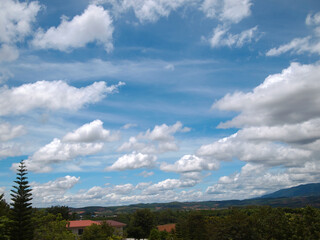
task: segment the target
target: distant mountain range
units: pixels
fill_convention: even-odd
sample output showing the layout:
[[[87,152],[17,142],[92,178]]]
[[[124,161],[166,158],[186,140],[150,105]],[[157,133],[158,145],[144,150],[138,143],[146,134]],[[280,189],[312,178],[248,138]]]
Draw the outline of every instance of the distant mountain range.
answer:
[[[310,184],[300,185],[298,186],[279,190],[273,193],[262,196],[261,198],[282,198],[287,197],[285,198],[294,197],[299,197],[316,196],[320,196],[320,183],[312,183]]]
[[[167,209],[178,210],[204,210],[223,209],[231,207],[260,206],[267,205],[273,207],[289,207],[291,208],[304,207],[308,205],[315,207],[320,208],[320,183],[313,183],[311,184],[307,184],[285,189],[280,190],[270,194],[268,194],[258,198],[242,200],[209,201],[197,202],[180,202],[160,203],[138,204],[123,206],[105,207],[95,206],[80,208],[71,208],[73,212],[90,213],[94,213],[98,215],[110,215],[122,213],[131,213],[139,209],[149,209],[156,211]]]

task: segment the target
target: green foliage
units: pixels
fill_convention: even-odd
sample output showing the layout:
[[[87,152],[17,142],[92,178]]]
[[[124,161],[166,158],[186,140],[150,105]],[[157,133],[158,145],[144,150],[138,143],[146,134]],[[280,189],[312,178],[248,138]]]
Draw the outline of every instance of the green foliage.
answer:
[[[191,214],[190,214],[188,218],[187,219],[187,225],[188,233],[187,231],[188,239],[193,240],[202,240],[206,238],[206,233],[205,220],[204,216],[198,213],[199,212],[195,212]]]
[[[10,232],[9,230],[12,223],[9,218],[9,212],[10,208],[8,204],[6,202],[4,198],[4,194],[0,194],[0,240],[9,240],[10,238]]]
[[[9,214],[10,208],[9,204],[7,204],[4,198],[4,194],[0,194],[0,216],[7,216],[8,218]]]
[[[159,231],[159,230],[155,228],[151,230],[150,234],[148,239],[151,240],[175,240],[177,239],[175,235],[176,234],[165,232],[167,231]]]
[[[10,240],[10,230],[9,232],[10,226],[12,223],[8,217],[6,216],[0,216],[0,240]]]
[[[315,208],[309,207],[302,209],[288,209],[265,207],[254,207],[242,209],[231,209],[218,214],[209,211],[204,214],[201,211],[196,213],[192,212],[185,218],[181,218],[176,225],[176,232],[175,237],[179,240],[191,240],[195,239],[208,240],[289,240],[313,240],[320,239],[320,210]]]
[[[152,212],[148,209],[140,209],[142,210],[137,210],[133,215],[131,219],[129,227],[127,231],[129,237],[138,238],[136,239],[143,238],[148,238],[153,227],[155,226],[154,221],[154,216]]]
[[[160,235],[160,234],[159,230],[154,228],[154,229],[151,230],[150,234],[148,239],[151,240],[161,240]]]
[[[42,211],[38,211],[34,214],[33,221],[33,222],[35,226],[34,236],[33,240],[75,240],[75,235],[68,230],[66,226],[68,222],[62,218],[61,214],[59,213],[56,215]]]
[[[14,181],[17,185],[13,186],[14,190],[11,190],[12,201],[11,206],[12,206],[11,215],[12,224],[11,225],[11,240],[31,240],[33,237],[33,226],[31,221],[32,209],[31,203],[32,197],[31,190],[27,180],[27,170],[25,165],[23,161],[21,161],[17,170],[17,174],[16,181]]]
[[[82,237],[81,235],[81,240],[104,240],[109,239],[111,240],[119,238],[119,237],[114,235],[114,229],[109,225],[105,222],[104,222],[100,225],[96,224],[92,224],[91,226],[85,228]]]
[[[53,215],[57,215],[59,214],[61,215],[63,219],[68,220],[70,220],[70,216],[69,213],[70,211],[68,206],[51,206],[51,207],[46,209],[47,212],[53,214]]]
[[[290,220],[293,235],[292,239],[297,240],[301,240],[305,239],[312,240],[320,239],[320,211],[317,209],[308,206],[302,210],[300,214],[291,215]]]

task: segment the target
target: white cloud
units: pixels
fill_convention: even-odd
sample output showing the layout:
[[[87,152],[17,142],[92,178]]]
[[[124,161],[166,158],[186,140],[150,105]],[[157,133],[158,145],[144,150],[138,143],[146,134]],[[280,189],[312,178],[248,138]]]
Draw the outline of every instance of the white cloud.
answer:
[[[320,54],[320,43],[313,44],[310,42],[311,38],[311,36],[307,36],[309,37],[300,38],[296,38],[294,39],[290,42],[286,44],[279,46],[280,47],[270,49],[266,54],[266,56],[277,56],[290,51],[293,53],[297,54],[301,54],[307,52]]]
[[[195,155],[184,155],[184,156],[173,164],[162,163],[160,169],[164,171],[175,172],[185,173],[188,172],[200,172],[204,170],[214,170],[218,169],[219,165],[220,164],[216,161],[209,161],[199,157]]]
[[[19,52],[15,45],[16,43],[24,40],[24,38],[32,33],[32,24],[36,21],[36,16],[40,9],[40,4],[36,1],[26,2],[22,2],[10,0],[1,0],[0,3],[0,62],[6,61],[8,62],[16,60],[19,56]]]
[[[127,195],[131,193],[135,188],[132,184],[124,184],[122,185],[117,185],[113,187],[114,194],[115,193],[122,195]]]
[[[320,22],[320,12],[317,13],[313,15],[311,14],[310,13],[307,17],[305,23],[310,26],[314,26],[314,32],[312,35],[301,38],[296,38],[289,42],[278,47],[273,48],[267,51],[266,56],[276,56],[280,55],[284,53],[290,52],[294,54],[301,54],[305,53],[320,54],[320,26],[319,28]]]
[[[320,12],[319,12],[317,13],[316,13],[312,15],[313,14],[308,14],[305,22],[307,26],[308,25],[319,25],[320,23]]]
[[[59,163],[68,162],[74,159],[79,156],[84,156],[91,155],[97,153],[101,151],[104,145],[103,143],[67,143],[63,142],[59,139],[55,138],[53,141],[41,148],[25,161],[28,170],[36,172],[48,172],[52,171],[51,164]]]
[[[169,126],[165,124],[160,125],[156,125],[153,130],[148,129],[145,133],[140,133],[135,137],[130,137],[129,141],[122,144],[118,149],[118,151],[138,151],[142,153],[152,154],[161,153],[172,151],[177,151],[179,148],[176,143],[173,135],[179,132],[189,132],[191,128],[183,127],[182,123],[178,121],[173,125]]]
[[[109,167],[106,168],[107,171],[121,171],[129,169],[147,168],[151,168],[154,167],[157,159],[156,156],[140,153],[134,152],[130,154],[126,154],[121,157]]]
[[[117,15],[128,11],[131,9],[134,11],[135,15],[139,20],[141,22],[153,22],[157,21],[160,17],[168,17],[171,12],[174,11],[190,2],[194,2],[194,0],[160,0],[162,1],[156,0],[124,0],[126,1],[118,0],[113,0],[111,1],[97,1],[100,2],[104,2],[111,3],[113,7],[114,14]]]
[[[259,37],[257,33],[258,27],[256,26],[250,29],[243,31],[242,32],[238,34],[234,34],[228,33],[229,29],[228,27],[219,25],[219,26],[214,29],[213,36],[208,40],[210,44],[213,48],[224,46],[233,47],[233,46],[239,48],[243,46],[244,44],[251,43],[253,39],[254,40],[257,41]]]
[[[170,141],[174,139],[173,134],[175,134],[177,132],[187,132],[191,129],[186,127],[182,128],[182,123],[178,121],[174,125],[170,126],[169,126],[165,124],[160,125],[156,125],[152,131],[149,129],[147,130],[145,134],[142,134],[138,137],[143,138],[145,138],[154,141]]]
[[[11,62],[15,60],[19,57],[19,53],[18,49],[14,46],[5,44],[2,44],[0,48],[0,62]]]
[[[258,140],[279,141],[289,143],[294,143],[301,144],[313,142],[320,139],[320,119],[318,118],[296,124],[286,124],[279,126],[273,126],[249,127],[239,130],[237,134],[239,138],[250,140]]]
[[[302,65],[297,63],[293,63],[279,74],[269,75],[264,82],[248,93],[239,92],[228,94],[213,104],[213,108],[238,112],[238,115],[231,120],[224,123],[220,123],[219,127],[226,128],[235,127],[242,128],[230,136],[200,147],[196,155],[206,160],[229,161],[236,159],[248,163],[242,168],[240,173],[221,177],[218,182],[207,189],[207,193],[214,195],[215,199],[248,198],[257,196],[283,188],[305,183],[317,181],[319,176],[317,171],[319,167],[317,163],[319,159],[320,135],[319,129],[320,125],[319,97],[320,87],[318,79],[320,72],[319,64]]]
[[[75,184],[79,183],[80,179],[79,177],[66,176],[46,183],[40,183],[32,182],[31,185],[34,190],[33,193],[34,198],[33,203],[40,207],[48,207],[54,205],[67,205],[77,207],[82,207],[86,205],[107,205],[111,206],[136,203],[157,202],[183,201],[197,200],[204,195],[200,191],[192,190],[187,191],[182,189],[192,187],[198,182],[194,180],[189,180],[169,179],[153,184],[150,182],[141,182],[134,186],[130,183],[112,186],[109,185],[105,187],[98,186],[94,186],[87,190],[85,188],[75,192],[68,191],[73,188]]]
[[[240,114],[231,120],[220,124],[219,127],[224,128],[232,127],[255,126],[269,126],[301,123],[316,118],[320,118],[320,111],[319,107],[320,97],[320,85],[318,79],[320,72],[320,64],[303,65],[296,63],[292,63],[288,68],[283,70],[282,73],[268,76],[262,84],[255,88],[250,93],[237,92],[233,94],[228,94],[218,101],[213,104],[213,108],[223,110],[240,112]]]
[[[0,123],[0,143],[2,140],[2,142],[10,140],[22,135],[26,133],[25,132],[24,126],[21,125],[13,126],[9,123]]]
[[[251,15],[250,6],[251,8],[252,4],[251,0],[205,0],[202,4],[201,9],[206,15],[207,17],[212,18],[216,18],[223,22],[227,22],[236,23],[240,22],[243,19]]]
[[[119,86],[124,84],[120,82],[119,84],[108,87],[105,82],[96,82],[86,87],[79,88],[73,87],[62,81],[40,81],[30,84],[24,84],[18,87],[14,87],[10,89],[6,86],[0,88],[0,116],[15,114],[22,114],[36,108],[55,110],[61,109],[76,110],[80,108],[85,104],[98,102],[106,95],[117,91]]]
[[[152,154],[157,153],[157,149],[154,144],[149,144],[141,142],[135,137],[130,137],[128,142],[123,143],[117,150],[121,152],[130,151],[138,151],[143,153]]]
[[[121,128],[126,129],[137,127],[137,124],[129,123],[127,124],[126,124]]]
[[[36,172],[49,172],[53,170],[52,165],[57,164],[65,163],[68,165],[64,165],[64,170],[75,171],[81,170],[81,168],[69,163],[80,156],[86,156],[96,154],[102,150],[106,141],[114,141],[118,139],[118,134],[111,135],[109,130],[103,129],[103,122],[99,120],[96,120],[90,123],[85,124],[71,133],[67,133],[61,140],[57,138],[53,139],[53,141],[42,147],[26,160],[25,161],[28,170]],[[12,169],[16,168],[18,164],[13,164]],[[81,165],[90,166],[90,163]],[[97,163],[93,163],[95,166]]]
[[[108,11],[103,9],[103,7],[94,5],[89,5],[82,15],[78,15],[69,21],[64,18],[58,27],[51,27],[45,33],[42,29],[38,30],[32,43],[36,48],[45,49],[56,49],[62,51],[69,51],[75,48],[83,47],[89,43],[96,42],[99,44],[103,44],[106,51],[109,52],[113,49],[112,38],[113,31],[112,20]]]
[[[239,138],[236,134],[226,138],[217,141],[211,144],[201,146],[197,153],[200,156],[213,159],[219,161],[231,161],[236,158],[242,161],[249,162],[254,162],[261,163],[266,165],[277,166],[283,165],[288,166],[294,166],[303,164],[304,162],[312,157],[312,152],[308,150],[297,148],[292,147],[284,144],[274,143],[266,141],[261,142],[249,141],[245,141],[245,139]]]
[[[0,69],[0,84],[2,84],[8,80],[10,78],[14,76],[13,73],[12,73],[7,69]]]
[[[155,194],[164,191],[180,188],[186,188],[195,186],[198,182],[198,181],[191,179],[185,180],[187,179],[181,180],[183,179],[166,179],[166,180],[159,182],[148,187],[143,191],[143,194]]]
[[[303,167],[284,169],[275,169],[269,168],[263,165],[250,163],[243,166],[239,173],[235,173],[229,176],[224,176],[219,179],[218,183],[208,187],[206,191],[216,199],[245,199],[259,196],[276,191],[283,188],[292,187],[304,183],[317,182],[319,177],[319,166],[314,162],[306,162]]]
[[[63,141],[66,142],[92,142],[103,141],[101,142],[108,141],[114,141],[119,139],[119,135],[117,134],[111,134],[110,130],[107,130],[103,128],[103,122],[100,120],[96,120],[92,122],[84,125],[73,132],[67,134],[63,137]]]
[[[20,146],[16,144],[6,143],[0,143],[0,159],[3,158],[17,156],[21,155],[21,151]]]
[[[54,203],[69,190],[80,181],[80,177],[71,176],[67,175],[67,176],[59,178],[53,181],[49,181],[49,182],[43,184],[34,182],[30,183],[32,190],[33,198],[33,202],[37,204],[42,203],[50,204]]]
[[[40,4],[36,1],[26,2],[22,2],[10,0],[1,0],[0,5],[0,42],[5,43],[10,43],[20,41],[25,37],[32,33],[32,23],[35,22],[35,18],[40,9]]]

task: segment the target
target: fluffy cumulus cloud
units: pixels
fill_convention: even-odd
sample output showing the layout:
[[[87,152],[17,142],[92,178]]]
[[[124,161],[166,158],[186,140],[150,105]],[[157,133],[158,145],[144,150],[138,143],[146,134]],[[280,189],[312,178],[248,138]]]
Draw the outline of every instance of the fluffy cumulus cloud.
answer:
[[[293,124],[302,123],[320,117],[320,110],[318,106],[320,101],[319,91],[320,91],[319,77],[320,71],[320,64],[303,65],[296,63],[292,63],[288,68],[283,70],[281,73],[268,76],[262,84],[255,88],[250,93],[237,92],[233,94],[229,94],[213,104],[213,108],[223,110],[240,112],[240,114],[231,120],[219,125],[220,128],[251,126],[273,126],[287,124]]]
[[[151,168],[154,167],[157,159],[156,157],[157,156],[140,153],[134,152],[130,154],[126,154],[117,159],[117,161],[112,164],[112,166],[106,168],[107,171],[121,171],[129,169],[147,168]]]
[[[103,8],[104,7],[93,5],[89,5],[87,9],[80,15],[75,16],[70,21],[63,17],[60,25],[56,27],[52,27],[45,31],[41,29],[38,30],[32,43],[34,47],[42,49],[56,49],[62,51],[69,51],[75,48],[83,47],[89,43],[96,42],[103,45],[106,51],[109,52],[113,49],[112,38],[113,31],[114,29],[112,25],[112,19],[108,11]]]
[[[220,164],[216,161],[209,161],[195,155],[185,155],[180,159],[173,164],[162,163],[160,169],[164,171],[175,172],[183,173],[190,172],[199,172],[203,170],[214,170],[218,169],[219,165]]]
[[[46,203],[47,205],[56,203],[56,201],[62,198],[63,198],[64,194],[74,186],[80,181],[80,177],[71,176],[67,175],[67,176],[56,179],[54,181],[50,181],[45,183],[40,183],[34,182],[30,183],[32,190],[33,198],[33,202],[37,204],[41,204]]]
[[[177,151],[178,147],[175,141],[174,134],[179,132],[183,133],[191,131],[189,127],[183,127],[182,123],[178,121],[174,124],[170,126],[164,124],[155,126],[153,130],[149,129],[145,132],[140,133],[134,137],[130,137],[129,141],[122,144],[118,149],[118,151],[138,151],[143,153],[152,154],[162,153],[172,151]]]
[[[63,141],[68,142],[89,142],[108,141],[114,141],[119,139],[119,138],[118,134],[111,134],[110,130],[107,130],[103,128],[103,122],[100,120],[96,120],[92,122],[84,125],[73,132],[69,133],[64,136]]]
[[[245,44],[250,43],[254,40],[257,41],[259,37],[257,32],[258,28],[257,26],[254,27],[250,29],[243,31],[242,32],[238,34],[234,34],[228,33],[229,29],[228,27],[219,25],[219,26],[215,28],[212,37],[208,39],[209,43],[210,43],[211,47],[215,48],[223,46],[234,47],[240,48],[241,47]]]
[[[103,143],[66,143],[56,138],[53,141],[41,148],[37,151],[25,162],[27,167],[30,171],[41,172],[47,172],[52,171],[51,164],[58,163],[68,162],[74,159],[79,156],[83,156],[90,155],[97,153],[103,149]]]
[[[39,172],[49,172],[53,170],[52,164],[68,163],[80,156],[85,156],[95,154],[101,151],[104,146],[104,142],[109,141],[114,141],[118,139],[115,135],[111,135],[109,130],[104,129],[102,126],[103,123],[99,120],[96,120],[92,122],[84,125],[73,132],[67,134],[61,139],[56,138],[48,144],[42,147],[26,160],[25,161],[26,165],[30,171]],[[13,164],[12,168],[16,170],[17,164]]]
[[[82,189],[78,191],[70,191],[74,186],[80,182],[80,177],[70,176],[66,176],[44,183],[31,182],[31,184],[33,191],[34,203],[38,206],[47,207],[51,205],[58,205],[65,204],[79,207],[92,204],[110,206],[132,203],[159,202],[196,200],[203,196],[201,192],[190,189],[198,182],[195,180],[167,179],[157,183],[147,182],[141,182],[136,185],[130,183],[115,185],[105,184],[108,186],[94,186],[89,189]]]
[[[262,164],[273,166],[278,166],[282,165],[291,166],[301,165],[310,158],[312,157],[312,153],[310,150],[289,146],[285,144],[278,143],[265,141],[247,141],[236,134],[234,135],[217,141],[213,143],[201,146],[197,153],[200,156],[208,158],[219,161],[231,161],[234,159],[238,159],[242,161],[249,162],[264,163]]]
[[[296,186],[303,183],[317,182],[319,178],[319,166],[314,162],[307,162],[301,167],[296,167],[285,169],[277,169],[269,168],[262,164],[255,164],[249,163],[242,167],[241,172],[233,174],[229,176],[222,176],[217,183],[207,188],[206,192],[211,195],[216,199],[224,199],[233,198],[242,199],[259,196],[265,194],[284,188]]]
[[[204,0],[201,7],[202,11],[207,15],[205,16],[212,18],[216,18],[223,22],[227,22],[236,23],[240,22],[243,19],[251,15],[251,13],[250,8],[252,4],[252,0]]]
[[[116,85],[107,86],[105,82],[96,82],[86,87],[78,88],[69,85],[63,81],[39,81],[31,84],[24,84],[18,87],[9,88],[6,86],[0,88],[0,116],[15,114],[22,114],[34,109],[40,108],[43,109],[56,110],[61,109],[76,110],[80,108],[85,104],[98,102],[107,95],[117,91],[119,86],[124,85],[121,82]]]
[[[150,195],[170,190],[181,188],[186,188],[195,186],[195,185],[199,182],[193,179],[167,179],[165,180],[151,185],[145,189],[144,189],[142,193],[145,194]]]
[[[304,183],[317,181],[319,175],[315,169],[318,169],[320,138],[319,130],[320,124],[319,98],[320,86],[319,82],[320,64],[303,65],[293,62],[289,67],[278,74],[268,76],[263,83],[247,93],[239,92],[228,94],[213,104],[213,109],[238,112],[238,115],[229,121],[219,124],[219,128],[228,128],[235,127],[240,128],[235,134],[202,146],[197,150],[197,156],[212,161],[230,161],[237,159],[246,163],[239,173],[228,176],[221,177],[219,182],[207,188],[207,193],[213,194],[216,199],[235,198],[246,198],[263,194],[276,190],[282,187],[289,187]]]
[[[11,0],[2,0],[0,3],[0,61],[12,61],[18,58],[19,54],[18,50],[15,45],[16,43],[24,40],[26,36],[30,35],[32,32],[32,24],[36,21],[36,16],[40,9],[40,4],[36,1],[26,2],[22,2]]]
[[[152,131],[149,129],[147,130],[145,134],[141,134],[140,137],[140,138],[144,138],[155,141],[169,141],[174,139],[173,134],[175,134],[177,132],[186,132],[190,131],[190,128],[186,127],[183,127],[182,123],[178,121],[174,125],[170,126],[169,126],[165,124],[160,125],[156,125]]]
[[[296,38],[292,40],[288,43],[282,45],[278,47],[273,48],[267,51],[266,55],[269,56],[276,56],[289,52],[295,54],[301,54],[305,53],[320,54],[320,12],[313,14],[309,14],[306,19],[306,25],[313,27],[314,27],[313,34],[302,38]]]

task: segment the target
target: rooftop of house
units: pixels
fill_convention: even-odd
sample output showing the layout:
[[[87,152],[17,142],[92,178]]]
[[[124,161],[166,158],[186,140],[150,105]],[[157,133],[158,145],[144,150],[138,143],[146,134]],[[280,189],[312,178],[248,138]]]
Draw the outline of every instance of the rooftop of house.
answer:
[[[68,226],[68,228],[82,228],[90,226],[93,224],[101,225],[100,224],[105,221],[101,221],[83,220],[77,220],[73,221],[69,221]],[[126,224],[112,220],[106,220],[107,224],[108,224],[113,227],[118,228],[126,226]]]
[[[157,229],[160,231],[165,231],[169,233],[170,233],[170,232],[175,230],[176,224],[174,223],[170,224],[161,225],[157,226]]]

